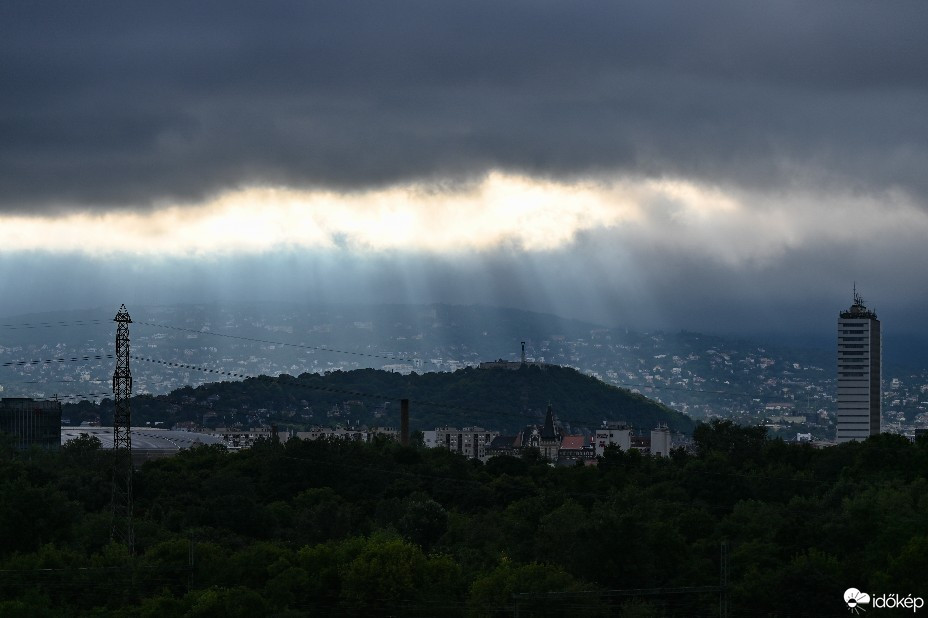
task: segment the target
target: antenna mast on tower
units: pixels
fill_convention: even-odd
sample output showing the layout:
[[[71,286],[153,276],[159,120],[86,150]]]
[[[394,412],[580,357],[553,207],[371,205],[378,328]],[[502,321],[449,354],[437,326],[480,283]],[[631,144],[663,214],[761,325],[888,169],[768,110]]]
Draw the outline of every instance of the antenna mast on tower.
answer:
[[[860,306],[864,306],[864,299],[857,293],[856,288],[856,281],[854,282],[853,297],[853,301],[855,306],[859,305]]]
[[[134,550],[132,491],[132,479],[133,475],[130,424],[130,400],[132,388],[132,379],[129,364],[129,324],[132,322],[124,303],[114,319],[117,324],[115,357],[116,365],[113,377],[114,409],[113,432],[113,446],[112,525],[111,538],[125,543],[131,556]]]

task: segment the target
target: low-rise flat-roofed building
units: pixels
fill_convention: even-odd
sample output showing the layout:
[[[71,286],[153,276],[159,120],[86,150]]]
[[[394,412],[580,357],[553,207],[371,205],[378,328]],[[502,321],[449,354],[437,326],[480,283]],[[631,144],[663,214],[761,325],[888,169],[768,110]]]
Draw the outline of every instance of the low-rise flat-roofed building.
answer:
[[[396,441],[399,437],[399,431],[392,427],[373,427],[361,426],[359,427],[334,427],[315,427],[307,431],[297,432],[291,436],[303,440],[321,440],[334,439],[370,443],[379,435]],[[282,437],[282,442],[287,439]]]

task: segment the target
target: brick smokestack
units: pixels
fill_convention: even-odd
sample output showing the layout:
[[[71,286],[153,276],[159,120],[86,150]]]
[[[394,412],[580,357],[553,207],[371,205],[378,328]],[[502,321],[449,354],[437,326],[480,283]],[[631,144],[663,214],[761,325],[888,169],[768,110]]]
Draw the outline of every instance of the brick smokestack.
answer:
[[[401,445],[405,446],[409,446],[409,399],[401,399],[401,418],[400,437]]]

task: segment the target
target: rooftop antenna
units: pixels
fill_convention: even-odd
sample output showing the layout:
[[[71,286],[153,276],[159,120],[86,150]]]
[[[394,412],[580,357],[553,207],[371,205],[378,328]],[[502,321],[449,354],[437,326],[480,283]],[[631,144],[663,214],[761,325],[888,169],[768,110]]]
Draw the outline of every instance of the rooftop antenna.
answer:
[[[857,293],[856,288],[856,280],[853,287],[853,295],[854,305],[864,306],[864,302],[863,298]]]

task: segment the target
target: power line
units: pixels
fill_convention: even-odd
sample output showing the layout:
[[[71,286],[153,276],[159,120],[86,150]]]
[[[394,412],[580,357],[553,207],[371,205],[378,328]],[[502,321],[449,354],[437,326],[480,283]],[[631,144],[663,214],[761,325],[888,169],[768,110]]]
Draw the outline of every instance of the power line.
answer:
[[[353,351],[342,350],[325,346],[315,346],[268,340],[187,328],[148,322],[137,322],[137,324],[200,334],[205,334],[234,339],[290,347],[323,351],[390,360],[413,362],[417,364],[432,361],[395,356],[380,355]],[[721,394],[753,398],[750,393],[720,390],[689,389],[649,384],[612,384],[623,389],[642,389],[673,390],[689,393]],[[109,359],[115,358],[112,354],[66,358],[11,361],[0,363],[0,367],[10,367]],[[227,371],[216,370],[185,363],[178,363],[133,356],[136,359],[171,367],[185,368],[212,374],[244,379],[254,376]],[[1,325],[8,328],[26,327],[31,328],[72,325],[103,324],[102,319],[70,322],[26,323],[18,325]],[[436,402],[418,401],[419,405],[448,408],[471,412],[486,413],[490,412]],[[319,387],[313,387],[317,390],[327,390],[357,396],[376,398],[386,398],[382,395]],[[528,415],[518,415],[524,417]]]
[[[59,399],[84,399],[88,397],[112,397],[112,392],[105,392],[103,393],[90,393],[80,394],[64,395],[56,394],[55,397]]]
[[[47,364],[93,360],[113,359],[115,355],[109,354],[103,355],[90,355],[79,357],[66,357],[51,359],[29,360],[11,361],[0,363],[0,367],[9,367]]]
[[[112,392],[104,392],[102,393],[67,394],[56,393],[52,395],[52,399],[62,400],[67,399],[69,400],[101,397],[112,397]],[[44,394],[35,396],[45,398]]]
[[[272,345],[329,352],[389,360],[411,362],[419,365],[424,364],[439,365],[431,360],[390,355],[382,355],[353,351],[339,349],[326,346],[316,346],[263,339],[215,332],[148,322],[133,322],[137,324],[199,334],[209,335]],[[687,393],[721,394],[749,398],[755,398],[755,394],[729,390],[690,389],[671,386],[663,386],[651,384],[625,384],[609,382],[604,382],[624,389],[651,389],[676,391]]]
[[[169,325],[145,322],[134,322],[136,324],[202,334],[260,343],[320,351],[329,352],[389,360],[412,362],[416,364],[426,363],[435,364],[428,360],[388,355],[382,355],[337,349],[326,346],[316,346],[305,344],[299,344],[269,340],[194,329],[173,326]]]
[[[89,379],[85,380],[81,379],[67,379],[63,380],[4,380],[4,384],[73,384],[77,383],[86,384],[108,383],[108,380],[96,379]]]
[[[397,399],[397,395],[389,395],[359,391],[334,387],[308,384],[301,382],[285,382],[286,385],[312,390],[352,396],[378,400],[388,400]],[[263,377],[270,379],[275,379],[271,376],[256,376],[216,370],[190,364],[169,362],[145,357],[132,356],[133,359],[173,367],[182,368],[247,379],[259,379]],[[410,399],[411,403],[425,406],[443,408],[476,413],[515,416],[523,418],[535,418],[535,416],[521,415],[497,411],[482,410],[451,404],[421,400],[414,400]],[[276,379],[280,379],[279,375]]]
[[[196,365],[166,361],[133,355],[132,354],[131,359],[162,365],[168,367],[184,368],[214,374],[244,379],[257,377],[249,375],[206,368]]]
[[[40,359],[0,362],[0,367],[19,367],[80,361],[113,359],[115,355],[109,354],[103,355],[89,355],[78,357],[64,357],[52,359]],[[171,362],[132,355],[133,359],[171,367],[190,369],[206,373],[244,379],[258,377],[252,375],[207,368],[192,364]],[[216,333],[208,333],[220,336],[257,341],[277,345],[296,347],[320,349],[328,351],[339,351],[333,349],[246,338]],[[465,411],[484,413],[489,412],[437,402],[419,401],[415,403],[435,407],[443,407]],[[328,389],[321,387],[311,387],[317,390],[329,390],[346,394],[372,398],[382,398],[393,399],[382,395],[335,389]],[[717,394],[728,394],[746,397],[753,397],[749,394],[732,391],[710,391],[678,389],[687,392],[699,392]],[[632,388],[663,388],[671,391],[672,387],[658,387],[651,385],[613,385],[628,390]],[[389,357],[353,352],[346,353],[381,358],[389,358],[393,360],[417,360],[394,357]],[[185,329],[163,325],[154,325],[164,327],[199,332],[191,329]],[[34,383],[43,383],[38,380]],[[139,324],[152,324],[141,322]]]
[[[755,398],[754,394],[744,392],[720,390],[690,389],[680,387],[653,385],[655,384],[624,384],[609,382],[605,383],[629,390],[633,388],[679,391],[679,392],[694,393],[717,394],[724,394],[737,396]]]
[[[95,360],[114,359],[114,354],[92,355],[78,357],[65,357],[53,359],[42,359],[11,361],[0,363],[0,367],[9,367]],[[686,389],[643,384],[619,384],[608,382],[603,383],[629,390],[636,388],[651,388],[661,390],[674,390],[691,393],[726,394],[754,398],[753,394],[742,392],[718,390]],[[308,348],[394,360],[402,360],[420,362],[421,359],[411,359],[396,357],[381,356],[357,352],[346,352],[330,348],[318,347],[255,339],[216,333],[206,333],[224,337],[229,337],[277,345],[304,348]],[[240,378],[257,377],[249,375],[210,369],[188,364],[163,361],[134,356],[132,358],[172,367],[187,368],[214,374]],[[194,332],[202,332],[189,329],[160,325],[154,325]],[[139,324],[149,324],[140,321]]]
[[[391,360],[411,362],[418,364],[438,365],[431,360],[385,355],[381,355],[337,349],[326,346],[313,346],[305,344],[299,344],[234,335],[174,326],[164,324],[145,322],[133,322],[137,324],[200,334],[210,335],[273,345],[330,352]],[[721,390],[691,389],[669,386],[662,386],[651,384],[625,384],[605,382],[624,389],[641,388],[647,388],[663,390],[672,390],[689,393],[724,394],[746,397],[755,397],[751,393]]]
[[[487,416],[505,416],[536,421],[543,417],[533,414],[521,414],[499,410],[480,409],[462,405],[419,399],[410,399],[411,403],[421,406],[462,412]],[[283,382],[285,385],[312,390],[377,400],[392,400],[400,398],[397,394],[391,395],[346,389],[329,386],[313,385],[298,381],[295,377],[292,381]],[[179,363],[132,355],[131,359],[162,365],[168,367],[175,367],[245,379],[276,379],[271,376],[258,376],[228,372],[187,363]],[[558,416],[558,422],[581,426],[593,424],[597,426],[602,419],[588,420],[571,419]]]
[[[414,363],[418,365],[426,364],[439,366],[440,364],[424,358],[411,358],[382,354],[373,354],[333,348],[326,346],[315,346],[304,344],[242,336],[170,325],[151,322],[133,322],[136,324],[164,328],[203,335],[211,335],[215,336],[280,346],[359,356]],[[652,384],[624,384],[603,381],[604,383],[626,389],[650,389],[670,391],[677,391],[683,393],[702,393],[712,395],[729,395],[754,399],[756,394],[727,390],[716,390],[685,388],[670,386],[663,386]]]
[[[8,381],[7,383],[39,384],[69,384],[76,383],[95,384],[108,383],[107,380],[94,379],[92,380],[78,380],[70,379],[68,380],[46,381],[33,380],[25,381]]]
[[[9,324],[0,324],[0,328],[8,330],[21,330],[43,328],[68,327],[73,326],[86,326],[97,325],[105,323],[102,319],[90,319],[88,320],[60,321],[56,322],[43,322],[31,323]]]

